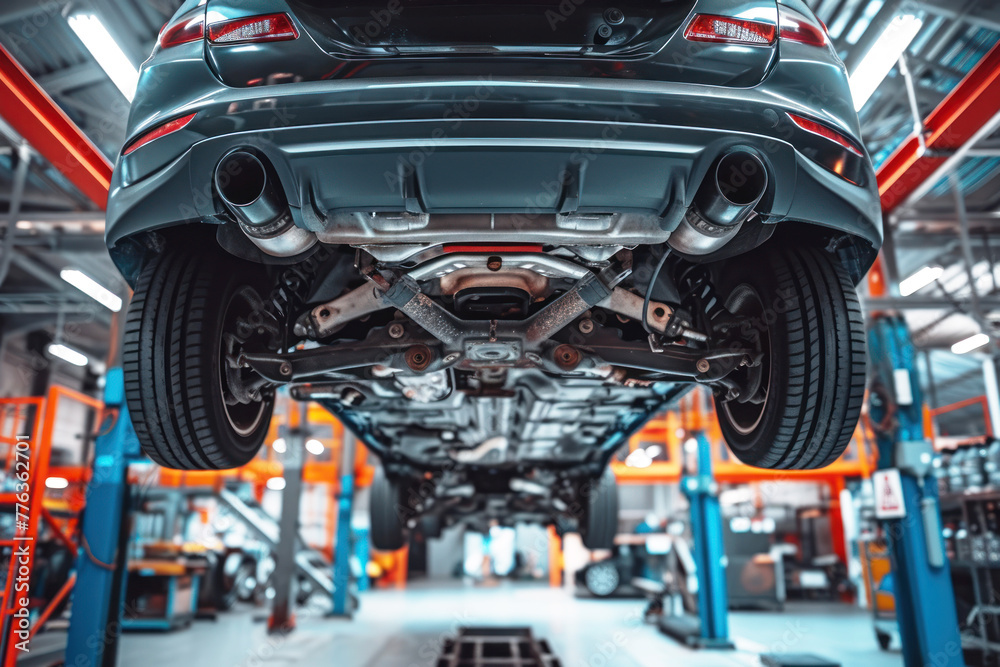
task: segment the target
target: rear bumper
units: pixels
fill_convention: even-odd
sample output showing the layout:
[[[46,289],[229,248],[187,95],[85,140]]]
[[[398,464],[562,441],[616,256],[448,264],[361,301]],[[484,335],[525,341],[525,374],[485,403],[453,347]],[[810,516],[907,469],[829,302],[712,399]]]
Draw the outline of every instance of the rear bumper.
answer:
[[[881,219],[874,173],[867,159],[857,186],[820,167],[797,149],[797,131],[785,112],[814,117],[856,138],[856,119],[796,103],[785,82],[801,78],[794,68],[806,65],[849,101],[842,75],[833,65],[793,62],[779,65],[764,84],[751,89],[604,79],[414,79],[312,82],[253,89],[223,88],[214,80],[211,94],[156,114],[161,121],[198,111],[197,117],[184,130],[149,144],[119,161],[114,174],[108,212],[107,241],[110,248],[133,234],[193,221],[219,222],[224,210],[212,190],[212,175],[220,159],[233,148],[253,147],[273,162],[298,225],[319,233],[324,241],[360,245],[458,241],[517,241],[588,245],[630,245],[663,241],[676,225],[717,155],[738,146],[756,150],[769,168],[771,187],[762,204],[768,223],[793,220],[832,228],[862,238],[875,249],[881,244]],[[401,216],[396,223],[378,229],[365,222],[364,212],[429,212],[421,218]],[[590,225],[585,214],[605,212],[630,214]],[[491,213],[512,213],[516,222],[499,222]],[[824,109],[844,107],[826,103]]]

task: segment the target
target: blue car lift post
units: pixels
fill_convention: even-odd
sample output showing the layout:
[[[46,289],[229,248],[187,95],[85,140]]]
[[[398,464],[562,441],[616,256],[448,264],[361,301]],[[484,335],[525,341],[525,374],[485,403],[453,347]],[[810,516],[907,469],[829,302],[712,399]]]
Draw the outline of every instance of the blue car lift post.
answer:
[[[692,648],[719,649],[733,649],[734,645],[729,638],[728,615],[728,597],[726,579],[726,559],[724,551],[721,510],[718,498],[718,485],[714,477],[710,442],[701,428],[688,433],[697,443],[697,471],[686,470],[681,480],[681,490],[689,501],[694,545],[693,554],[698,582],[698,617],[665,615],[660,618],[659,625],[661,631]]]
[[[352,578],[351,573],[351,559],[353,551],[352,538],[352,520],[355,480],[354,466],[356,446],[356,440],[353,434],[348,428],[344,428],[342,439],[339,494],[338,499],[338,511],[334,560],[334,573],[333,604],[330,616],[350,619],[354,611],[351,593]]]
[[[900,315],[874,314],[868,335],[868,346],[871,363],[872,383],[870,415],[875,428],[879,457],[878,468],[901,481],[903,517],[883,519],[882,524],[891,557],[895,599],[905,667],[965,667],[949,563],[944,549],[936,480],[932,474],[933,447],[925,432],[922,411],[923,401],[914,347],[905,322]]]
[[[99,435],[95,444],[93,474],[87,489],[87,500],[82,519],[81,549],[76,562],[77,577],[73,595],[73,608],[79,612],[72,614],[68,632],[65,664],[70,666],[113,667],[117,664],[117,647],[120,634],[127,567],[126,554],[128,531],[123,529],[129,508],[127,476],[129,463],[142,459],[141,450],[124,401],[124,380],[121,368],[112,368],[107,373],[104,394],[105,411]]]

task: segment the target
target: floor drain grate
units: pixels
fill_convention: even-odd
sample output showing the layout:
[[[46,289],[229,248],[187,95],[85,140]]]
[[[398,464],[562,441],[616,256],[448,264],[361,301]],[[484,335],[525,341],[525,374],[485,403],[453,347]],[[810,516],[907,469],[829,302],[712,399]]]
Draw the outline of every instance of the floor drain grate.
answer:
[[[529,628],[505,627],[507,628],[462,628],[456,638],[446,641],[435,667],[561,667],[560,661],[552,655],[551,648],[545,640],[536,639]]]

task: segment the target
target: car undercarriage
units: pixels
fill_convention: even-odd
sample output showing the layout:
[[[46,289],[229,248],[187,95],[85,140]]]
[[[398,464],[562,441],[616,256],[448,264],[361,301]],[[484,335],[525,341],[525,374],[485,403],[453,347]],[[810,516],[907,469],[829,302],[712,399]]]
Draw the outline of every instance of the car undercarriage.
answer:
[[[358,270],[370,280],[340,297],[314,307],[298,320],[294,330],[313,340],[336,339],[331,343],[286,354],[246,353],[236,360],[274,383],[295,383],[294,395],[340,405],[336,409],[353,420],[376,427],[394,456],[429,471],[453,463],[502,467],[544,462],[564,468],[604,464],[619,440],[612,438],[620,424],[643,421],[655,410],[686,389],[685,383],[725,376],[728,367],[752,361],[749,349],[710,350],[694,346],[708,337],[692,329],[685,316],[661,301],[649,301],[620,285],[631,273],[631,253],[626,251],[593,269],[569,259],[524,251],[514,246],[440,255],[391,281],[369,267]],[[363,338],[350,340],[349,326],[366,328]],[[661,336],[692,344],[661,346]],[[645,309],[649,333],[639,324]]]

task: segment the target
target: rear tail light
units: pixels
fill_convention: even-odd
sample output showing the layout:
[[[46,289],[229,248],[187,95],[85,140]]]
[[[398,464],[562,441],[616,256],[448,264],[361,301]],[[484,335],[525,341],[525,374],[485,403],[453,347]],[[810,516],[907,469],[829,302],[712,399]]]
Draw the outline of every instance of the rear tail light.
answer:
[[[713,42],[736,43],[754,45],[769,45],[774,43],[777,28],[772,24],[721,16],[700,14],[693,19],[686,29],[684,35],[687,40],[699,42]]]
[[[205,33],[205,24],[203,11],[200,11],[197,16],[183,19],[172,25],[165,26],[158,37],[158,44],[161,49],[165,49],[187,43],[202,40]]]
[[[822,47],[827,46],[830,42],[825,28],[822,24],[817,25],[802,13],[781,5],[779,12],[779,35],[781,39],[813,46]]]
[[[140,137],[130,144],[123,152],[123,156],[127,156],[139,148],[155,140],[180,130],[190,123],[197,114],[196,113],[168,121],[158,126]]]
[[[842,134],[826,126],[806,118],[789,113],[790,119],[800,128],[808,132],[836,143],[850,152],[860,157],[864,157],[864,153],[852,141]]]
[[[229,20],[210,24],[208,28],[209,40],[215,44],[226,44],[291,40],[297,39],[299,34],[289,17],[285,14],[272,14]]]

